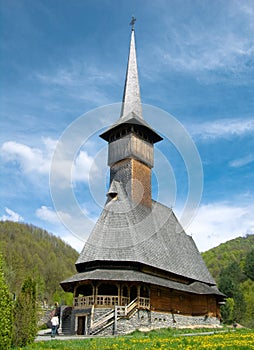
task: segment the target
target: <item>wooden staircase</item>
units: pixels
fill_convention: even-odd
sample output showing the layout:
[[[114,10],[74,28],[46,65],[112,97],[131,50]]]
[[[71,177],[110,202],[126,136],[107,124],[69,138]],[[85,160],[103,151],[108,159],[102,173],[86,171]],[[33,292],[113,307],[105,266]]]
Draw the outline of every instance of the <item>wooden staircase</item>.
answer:
[[[143,302],[141,301],[140,303],[140,298],[136,298],[127,305],[125,306],[119,306],[115,305],[115,309],[112,310],[103,315],[94,322],[91,322],[91,324],[89,332],[90,335],[95,335],[99,333],[106,328],[113,324],[114,324],[114,334],[118,333],[117,332],[117,321],[122,318],[129,318],[131,317],[137,312],[138,308],[142,308],[148,309],[148,305],[144,307],[143,306]],[[149,307],[150,309],[150,304]]]

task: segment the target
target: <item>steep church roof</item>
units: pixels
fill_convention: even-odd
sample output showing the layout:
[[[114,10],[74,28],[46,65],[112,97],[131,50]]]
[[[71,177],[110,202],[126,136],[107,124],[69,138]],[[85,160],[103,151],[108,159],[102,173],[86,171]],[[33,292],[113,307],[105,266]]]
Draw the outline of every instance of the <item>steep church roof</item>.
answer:
[[[179,276],[183,276],[189,279],[215,285],[215,281],[210,274],[192,238],[185,233],[171,209],[153,200],[152,210],[140,204],[135,206],[129,199],[125,191],[122,187],[121,183],[114,181],[114,194],[117,190],[117,195],[113,199],[109,199],[102,212],[83,249],[76,263],[77,270],[80,272],[91,266],[96,262],[100,262],[102,265],[106,262],[124,262],[137,263],[159,269]]]

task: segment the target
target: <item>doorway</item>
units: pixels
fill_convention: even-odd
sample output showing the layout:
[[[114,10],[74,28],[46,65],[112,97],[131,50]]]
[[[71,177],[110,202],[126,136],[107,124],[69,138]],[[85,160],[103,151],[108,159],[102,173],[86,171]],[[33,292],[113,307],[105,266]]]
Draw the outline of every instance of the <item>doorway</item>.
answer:
[[[86,335],[87,333],[87,316],[78,316],[77,334],[78,335]]]

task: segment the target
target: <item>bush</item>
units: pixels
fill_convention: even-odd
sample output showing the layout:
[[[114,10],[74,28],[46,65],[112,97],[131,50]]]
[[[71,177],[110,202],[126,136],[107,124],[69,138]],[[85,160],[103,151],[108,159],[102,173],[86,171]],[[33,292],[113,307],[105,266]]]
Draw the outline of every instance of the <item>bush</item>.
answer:
[[[14,310],[13,345],[21,347],[31,343],[34,341],[37,331],[37,317],[36,294],[36,284],[29,276],[24,282],[21,292],[17,299],[17,301]]]
[[[10,349],[11,345],[11,339],[13,323],[13,308],[12,301],[10,295],[9,290],[6,283],[4,274],[3,269],[3,259],[1,253],[0,256],[0,349]]]

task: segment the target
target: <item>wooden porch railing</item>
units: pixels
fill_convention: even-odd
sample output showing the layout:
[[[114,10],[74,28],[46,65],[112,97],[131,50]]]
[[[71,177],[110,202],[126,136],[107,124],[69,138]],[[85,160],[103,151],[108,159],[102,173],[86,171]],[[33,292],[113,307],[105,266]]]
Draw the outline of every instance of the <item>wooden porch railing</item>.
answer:
[[[101,306],[111,307],[119,304],[119,297],[117,296],[105,296],[99,295],[96,297],[96,301],[95,304]]]
[[[139,297],[138,300],[138,308],[146,309],[150,309],[150,298]]]
[[[92,306],[94,303],[94,297],[92,296],[85,296],[83,297],[76,297],[74,298],[74,302],[73,304],[74,308],[82,308]]]
[[[88,296],[78,297],[74,298],[74,308],[81,308],[90,307],[93,305],[104,307],[109,307],[111,308],[120,304],[118,296],[105,296],[99,295],[95,298],[92,296]],[[147,309],[151,308],[150,307],[150,298],[139,297],[134,299],[138,301],[138,303],[137,307]],[[120,299],[122,307],[125,307],[125,305],[128,305],[128,307],[133,304],[134,300],[133,302],[129,303],[129,298],[127,297],[121,297],[121,299]]]

